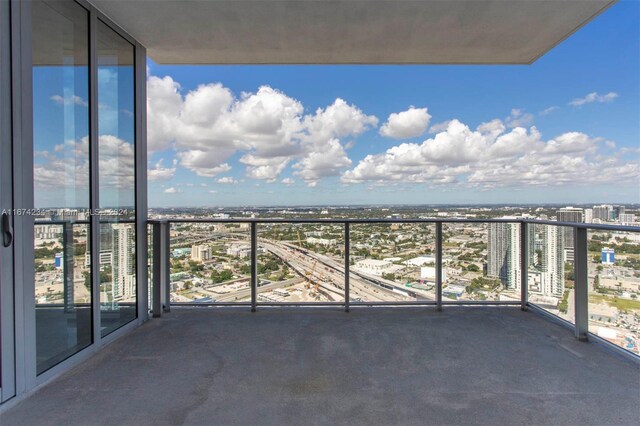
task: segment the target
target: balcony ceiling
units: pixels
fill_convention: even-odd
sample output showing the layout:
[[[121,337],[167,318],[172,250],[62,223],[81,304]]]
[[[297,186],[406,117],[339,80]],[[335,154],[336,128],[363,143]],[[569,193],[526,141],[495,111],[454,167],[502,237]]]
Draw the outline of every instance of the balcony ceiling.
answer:
[[[304,0],[145,0],[131,1],[91,0],[94,5],[147,47],[149,56],[158,63],[167,64],[387,64],[530,64],[612,4],[615,0],[417,0],[340,0],[336,1]]]

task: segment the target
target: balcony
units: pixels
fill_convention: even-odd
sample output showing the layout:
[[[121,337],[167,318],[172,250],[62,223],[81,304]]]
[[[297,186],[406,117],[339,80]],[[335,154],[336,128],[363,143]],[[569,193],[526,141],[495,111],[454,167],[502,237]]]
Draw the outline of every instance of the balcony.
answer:
[[[515,307],[445,307],[441,313],[432,308],[354,308],[348,314],[337,308],[260,308],[253,314],[246,308],[176,308],[159,320],[153,320],[110,345],[83,364],[70,371],[16,407],[3,414],[2,425],[42,424],[267,424],[636,424],[638,418],[638,364],[610,353],[598,345],[579,342],[567,330],[542,317]]]
[[[156,318],[173,306],[249,306],[253,312],[260,306],[341,306],[347,311],[356,306],[434,306],[438,311],[449,305],[519,306],[523,310],[531,309],[560,322],[572,329],[577,339],[601,341],[637,361],[639,318],[634,284],[637,280],[632,258],[623,264],[601,260],[598,256],[613,250],[601,247],[603,242],[628,241],[640,231],[639,227],[536,220],[512,217],[497,219],[235,219],[181,219],[151,220],[152,260],[151,310]],[[186,247],[190,258],[178,247]],[[393,257],[402,250],[402,257]]]
[[[633,16],[633,7],[614,8],[615,0],[581,2],[501,1],[173,1],[35,0],[0,2],[0,231],[0,424],[370,424],[637,424],[640,401],[640,238],[634,117],[635,58],[617,51],[637,28],[614,20]],[[260,108],[239,109],[255,89],[221,87],[220,115],[195,94],[218,83],[151,73],[156,67],[174,64],[314,64],[421,65],[420,78],[401,73],[359,88],[360,95],[338,93],[333,104],[318,105],[293,98],[295,91],[265,85],[256,92],[278,94],[283,115],[263,118]],[[462,213],[435,208],[409,214],[360,212],[353,206],[313,213],[290,209],[225,214],[179,207],[182,217],[154,214],[156,206],[229,205],[239,192],[247,198],[238,204],[279,204],[265,183],[279,185],[290,201],[281,203],[361,203],[336,188],[349,184],[354,193],[377,191],[381,176],[388,185],[373,203],[395,203],[396,184],[450,184],[464,203],[498,202],[542,204],[500,208],[513,216],[471,206]],[[463,64],[512,66],[478,85],[451,78],[446,67]],[[605,30],[627,28],[622,32],[592,33],[568,54],[554,48],[613,5]],[[595,71],[582,82],[628,82],[627,88],[574,85],[571,64],[580,65],[586,51],[593,57],[580,68]],[[598,200],[617,204],[556,209],[539,200]],[[606,131],[557,128],[563,111]],[[326,73],[303,85],[329,95],[325,82],[360,87]],[[441,202],[417,186],[405,194],[410,203]],[[403,87],[404,99],[391,100],[376,90],[394,92],[412,77],[421,88]],[[368,112],[346,98],[374,99],[386,108]],[[531,67],[552,49],[559,67]],[[248,118],[238,131],[216,133],[238,121],[236,111]],[[439,92],[454,105],[422,105]],[[354,137],[369,137],[377,152],[365,152]],[[619,52],[622,63],[598,57],[597,52]],[[491,94],[496,104],[487,105],[483,91],[510,82]],[[399,117],[417,117],[417,125],[394,126]],[[428,64],[440,64],[441,77],[428,78]],[[609,105],[612,119],[587,108]],[[464,118],[464,109],[491,114]],[[200,188],[185,199],[179,199],[184,188]],[[400,146],[412,148],[397,159],[394,153]],[[511,95],[536,102],[520,106]],[[529,86],[520,76],[537,74]],[[312,192],[320,182],[324,200]],[[563,77],[551,88],[548,76]],[[596,46],[609,37],[617,43]],[[350,114],[332,112],[343,105]]]
[[[635,424],[640,402],[637,386],[640,369],[637,353],[637,323],[617,303],[613,321],[601,318],[602,302],[613,290],[595,283],[598,273],[588,251],[603,233],[625,237],[640,232],[637,227],[533,220],[520,218],[484,219],[176,219],[150,220],[150,310],[155,318],[120,338],[3,415],[3,424],[81,424],[94,417],[101,423],[201,423],[208,418],[224,424],[336,423],[435,424],[499,424],[522,423],[549,424]],[[399,236],[409,234],[418,252],[431,252],[415,258],[389,261],[396,274],[364,269],[375,253],[361,248],[373,240],[386,253],[396,244],[409,244]],[[565,240],[570,242],[575,277],[550,284],[541,274],[544,258],[563,251]],[[179,260],[191,265],[236,265],[231,277],[211,268],[211,281],[201,280],[186,287]],[[472,277],[489,277],[496,252],[508,271],[497,278],[498,287],[478,287]],[[39,323],[55,325],[55,317],[68,316],[62,306],[38,304]],[[63,222],[54,224],[67,231],[83,224]],[[105,307],[100,314],[109,319],[116,314]],[[189,258],[179,249],[192,242]],[[486,271],[469,267],[487,262]],[[277,271],[266,266],[275,259]]]

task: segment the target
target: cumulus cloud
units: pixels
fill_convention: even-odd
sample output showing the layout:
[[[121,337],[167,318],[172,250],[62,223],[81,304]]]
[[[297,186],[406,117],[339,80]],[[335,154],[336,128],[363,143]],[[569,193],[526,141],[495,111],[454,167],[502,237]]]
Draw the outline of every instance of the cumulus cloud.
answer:
[[[551,106],[539,112],[539,115],[544,116],[548,115],[554,112],[560,108],[557,106]]]
[[[55,146],[53,151],[37,151],[36,156],[37,160],[34,165],[34,181],[37,189],[75,188],[83,191],[88,188],[89,174],[89,147],[88,136],[77,140],[70,140]],[[123,190],[132,190],[135,185],[135,162],[133,145],[113,135],[99,135],[99,171],[101,187]]]
[[[592,92],[581,98],[577,98],[568,103],[572,106],[581,106],[590,103],[607,103],[611,102],[616,99],[619,95],[614,92],[610,92],[606,94],[601,95],[596,92]]]
[[[167,194],[172,194],[181,193],[182,191],[182,190],[175,187],[168,187],[170,188],[166,188],[163,192]]]
[[[239,181],[231,177],[227,176],[225,177],[220,178],[215,182],[222,184],[235,184],[239,183]]]
[[[404,139],[416,137],[421,135],[427,130],[431,117],[427,108],[417,108],[410,106],[408,110],[402,112],[390,114],[385,124],[380,128],[380,135],[396,139]]]
[[[293,185],[295,182],[295,180],[291,178],[288,177],[281,180],[281,183],[287,186]]]
[[[193,150],[176,153],[180,163],[180,164],[200,176],[205,177],[213,177],[217,175],[231,170],[231,166],[227,163],[220,164],[215,151]]]
[[[176,168],[177,160],[173,160],[171,167],[163,167],[163,159],[161,159],[152,167],[148,168],[148,181],[166,181],[172,179],[176,172]]]
[[[306,183],[312,187],[316,186],[319,180],[325,177],[335,176],[339,175],[341,170],[348,167],[352,164],[339,140],[335,138],[325,142],[320,149],[309,152],[302,160],[292,167],[297,170],[293,173],[299,177]]]
[[[431,126],[429,130],[429,133],[438,133],[442,131],[446,130],[451,120],[447,120],[442,122],[436,123]]]
[[[505,125],[499,120],[483,123],[474,130],[457,120],[452,120],[446,129],[421,143],[405,143],[395,146],[380,154],[368,155],[353,168],[341,176],[342,183],[394,184],[400,182],[424,183],[430,186],[459,183],[481,188],[492,188],[502,186],[554,186],[568,184],[599,184],[607,182],[637,182],[640,177],[640,165],[636,162],[622,160],[617,154],[607,157],[599,153],[599,147],[606,146],[606,141],[578,132],[568,132],[546,141],[542,139],[541,135],[535,127],[528,129],[517,127],[507,131]]]
[[[88,102],[81,97],[80,96],[74,95],[64,97],[60,95],[54,95],[49,98],[57,104],[62,105],[77,105],[85,107],[88,107]]]
[[[212,177],[228,171],[230,158],[237,153],[243,154],[238,161],[245,166],[246,177],[274,182],[287,166],[295,162],[298,171],[308,177],[309,184],[315,176],[326,175],[328,169],[304,171],[305,167],[314,167],[319,163],[309,157],[316,154],[328,144],[334,154],[339,151],[331,141],[335,139],[341,145],[340,138],[356,136],[377,125],[377,117],[364,114],[359,108],[339,98],[325,108],[318,108],[314,114],[304,114],[304,107],[300,102],[269,86],[262,86],[254,93],[242,93],[237,99],[230,90],[218,83],[202,85],[183,96],[180,92],[180,85],[169,77],[162,78],[150,76],[148,80],[148,91],[149,125],[148,134],[150,150],[155,151],[173,147],[180,165],[201,176]],[[333,174],[338,175],[340,171],[334,168]],[[341,157],[339,164],[347,164]]]
[[[532,114],[526,112],[521,109],[515,109],[515,108],[511,110],[510,115],[505,119],[505,123],[507,126],[512,128],[517,127],[521,127],[530,125],[533,121],[534,118]]]

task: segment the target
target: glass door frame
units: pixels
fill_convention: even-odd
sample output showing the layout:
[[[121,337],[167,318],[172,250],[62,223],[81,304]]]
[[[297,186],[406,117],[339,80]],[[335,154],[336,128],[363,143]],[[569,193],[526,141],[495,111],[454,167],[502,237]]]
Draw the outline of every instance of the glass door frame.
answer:
[[[0,115],[0,213],[7,216],[1,219],[9,221],[2,224],[3,228],[7,225],[12,229],[13,225],[11,212],[13,205],[12,183],[13,177],[12,141],[11,52],[12,47],[10,2],[4,0],[0,0],[0,65]],[[10,241],[7,247],[4,240],[0,246],[0,403],[12,398],[15,394],[15,353],[14,330],[14,288],[13,265],[13,245]],[[3,233],[10,230],[1,229]]]
[[[99,19],[134,46],[135,104],[136,246],[137,318],[105,337],[100,336],[100,288],[99,275],[94,272],[100,263],[92,261],[92,299],[93,341],[89,346],[39,375],[36,370],[36,352],[34,236],[34,215],[13,215],[13,276],[9,283],[2,282],[0,297],[2,305],[1,331],[2,341],[2,358],[0,403],[31,390],[84,361],[103,346],[127,333],[148,319],[147,231],[146,76],[146,48],[98,10],[88,0],[64,0],[77,3],[89,12],[89,87],[91,167],[91,208],[96,209],[98,197],[97,177],[97,121],[98,103],[97,94],[96,27]],[[12,124],[11,144],[12,154],[7,160],[12,163],[12,200],[14,211],[28,211],[34,209],[34,165],[32,56],[32,29],[31,8],[34,1],[0,0],[3,16],[5,8],[10,15],[11,49],[10,61],[11,75],[11,100],[9,104]],[[99,240],[98,216],[91,215],[91,242],[93,248]],[[5,344],[5,336],[13,337],[11,344]],[[4,81],[5,63],[3,54],[2,75]],[[99,252],[92,250],[92,256],[99,256]],[[3,133],[0,147],[5,145]],[[9,270],[1,268],[2,274]]]

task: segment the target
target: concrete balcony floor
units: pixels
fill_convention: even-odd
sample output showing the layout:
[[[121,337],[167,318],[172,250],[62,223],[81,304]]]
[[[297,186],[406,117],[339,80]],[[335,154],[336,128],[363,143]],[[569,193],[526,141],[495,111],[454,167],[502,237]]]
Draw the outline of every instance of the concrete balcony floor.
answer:
[[[178,309],[133,331],[3,414],[1,425],[92,424],[233,424],[252,425],[275,424],[553,424],[636,425],[640,414],[640,366],[596,344],[576,342],[570,331],[535,314],[512,308],[477,307],[467,308],[447,307],[440,313],[431,308],[406,308],[354,309],[348,314],[336,309],[262,309],[252,314],[245,308]]]

